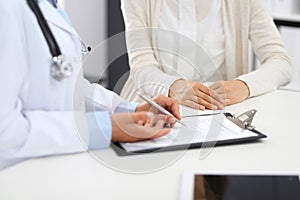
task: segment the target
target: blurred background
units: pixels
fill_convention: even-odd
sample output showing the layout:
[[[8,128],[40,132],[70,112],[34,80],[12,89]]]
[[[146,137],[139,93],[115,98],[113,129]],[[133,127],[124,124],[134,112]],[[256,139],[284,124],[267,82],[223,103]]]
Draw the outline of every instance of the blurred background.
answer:
[[[93,82],[97,82],[107,88],[119,93],[122,87],[115,87],[117,83],[122,86],[122,82],[126,80],[129,69],[127,55],[123,55],[110,64],[106,64],[114,52],[115,48],[125,48],[125,38],[122,37],[117,43],[105,45],[103,42],[108,38],[124,31],[124,24],[120,7],[120,0],[58,0],[62,6],[67,11],[75,27],[81,36],[83,41],[88,45],[97,50],[97,45],[101,44],[101,50],[93,52],[93,55],[87,59],[84,68],[86,78]],[[296,90],[300,91],[300,6],[300,0],[266,0],[268,4],[270,12],[274,18],[276,24],[282,35],[283,40],[290,55],[291,55],[294,68],[294,75],[292,83],[285,87],[285,89],[292,90]],[[252,70],[260,66],[259,65],[254,55],[251,53],[251,58],[249,62],[249,66]],[[118,83],[118,82],[121,77],[122,81]]]

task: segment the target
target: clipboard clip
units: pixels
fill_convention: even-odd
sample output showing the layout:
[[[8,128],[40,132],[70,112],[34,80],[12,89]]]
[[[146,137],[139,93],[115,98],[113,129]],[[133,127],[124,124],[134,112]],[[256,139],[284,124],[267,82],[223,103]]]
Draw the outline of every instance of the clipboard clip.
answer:
[[[253,130],[255,128],[252,124],[253,119],[257,111],[256,109],[251,109],[253,110],[247,111],[243,113],[237,117],[236,117],[232,115],[227,115],[226,118],[237,125],[238,126],[243,129]]]

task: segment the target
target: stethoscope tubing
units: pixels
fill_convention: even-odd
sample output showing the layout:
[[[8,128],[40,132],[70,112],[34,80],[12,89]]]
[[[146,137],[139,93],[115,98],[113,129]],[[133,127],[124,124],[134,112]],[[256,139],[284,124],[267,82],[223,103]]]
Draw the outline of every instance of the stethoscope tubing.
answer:
[[[62,55],[60,48],[45,18],[43,14],[40,9],[36,0],[27,0],[27,2],[29,6],[35,15],[43,33],[45,40],[46,40],[50,50],[52,57],[57,57]]]

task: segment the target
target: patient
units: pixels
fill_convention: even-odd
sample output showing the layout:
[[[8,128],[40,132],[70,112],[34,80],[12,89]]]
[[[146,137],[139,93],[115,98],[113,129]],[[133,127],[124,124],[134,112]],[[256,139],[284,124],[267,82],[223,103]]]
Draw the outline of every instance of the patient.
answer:
[[[120,95],[129,100],[139,100],[135,93],[138,89],[151,96],[161,94],[178,99],[181,104],[197,109],[221,109],[225,106],[241,102],[248,98],[263,94],[274,90],[288,83],[291,79],[292,68],[290,59],[286,51],[278,31],[265,5],[265,1],[259,0],[237,0],[233,1],[227,0],[188,0],[184,1],[174,0],[122,0],[122,9],[126,26],[126,37],[131,71],[129,78]],[[249,66],[249,40],[261,65],[257,70],[251,71]]]

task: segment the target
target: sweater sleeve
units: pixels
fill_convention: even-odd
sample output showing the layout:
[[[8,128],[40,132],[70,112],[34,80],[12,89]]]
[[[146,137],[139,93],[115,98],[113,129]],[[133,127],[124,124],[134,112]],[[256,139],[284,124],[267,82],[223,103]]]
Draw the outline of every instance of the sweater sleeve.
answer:
[[[284,46],[279,33],[267,8],[265,1],[257,0],[252,0],[251,3],[250,26],[249,29],[249,37],[253,46],[254,51],[257,57],[261,64],[261,67],[254,71],[250,73],[243,75],[237,78],[243,81],[247,84],[250,90],[250,97],[255,96],[272,91],[290,82],[291,81],[292,69],[291,62],[290,58],[287,53]]]
[[[136,85],[144,92],[151,96],[155,96],[161,94],[168,96],[169,88],[173,82],[181,78],[180,76],[176,76],[165,73],[163,69],[160,65],[155,55],[155,51],[154,47],[152,43],[156,28],[151,26],[151,19],[149,19],[148,5],[146,0],[122,0],[122,10],[125,23],[126,27],[126,41],[129,58],[129,62],[131,70],[130,76]]]

